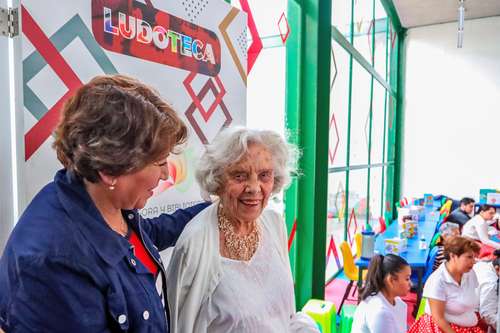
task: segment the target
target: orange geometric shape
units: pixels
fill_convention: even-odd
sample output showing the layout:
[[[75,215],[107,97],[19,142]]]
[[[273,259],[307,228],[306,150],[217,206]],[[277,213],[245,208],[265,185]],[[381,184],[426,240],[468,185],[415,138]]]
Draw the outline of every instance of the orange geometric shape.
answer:
[[[232,8],[226,16],[219,25],[219,29],[227,46],[232,59],[235,64],[240,75],[245,85],[246,85],[247,81],[247,75],[245,70],[239,59],[234,46],[227,32],[228,27],[238,14],[240,12],[236,8]]]

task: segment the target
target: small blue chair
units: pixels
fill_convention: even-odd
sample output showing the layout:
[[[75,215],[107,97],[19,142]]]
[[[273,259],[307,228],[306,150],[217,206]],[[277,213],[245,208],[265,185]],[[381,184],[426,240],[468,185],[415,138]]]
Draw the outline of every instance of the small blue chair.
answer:
[[[426,267],[425,273],[422,280],[424,284],[433,271],[433,267],[435,263],[437,256],[439,247],[437,246],[436,246],[432,248],[429,254],[429,258],[427,262]]]

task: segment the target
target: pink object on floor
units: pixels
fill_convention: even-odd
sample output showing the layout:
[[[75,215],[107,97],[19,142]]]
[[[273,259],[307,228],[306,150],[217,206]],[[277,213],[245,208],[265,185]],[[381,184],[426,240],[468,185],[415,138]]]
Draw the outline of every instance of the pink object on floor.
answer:
[[[325,299],[334,303],[337,310],[341,301],[346,289],[349,282],[342,274],[327,285],[325,287]],[[415,320],[412,314],[416,305],[416,301],[417,297],[415,293],[409,293],[406,297],[402,298],[407,305],[407,311],[408,315],[407,318],[408,328],[412,325]],[[357,288],[353,296],[352,292],[343,304],[357,304],[358,293]]]

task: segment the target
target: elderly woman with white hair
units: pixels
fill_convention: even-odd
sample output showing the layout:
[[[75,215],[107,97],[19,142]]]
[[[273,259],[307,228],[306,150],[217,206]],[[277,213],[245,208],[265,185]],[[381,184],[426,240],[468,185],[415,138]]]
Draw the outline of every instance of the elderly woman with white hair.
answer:
[[[172,333],[214,332],[318,332],[315,323],[303,313],[295,314],[293,282],[288,258],[286,229],[282,217],[275,212],[266,208],[270,196],[279,192],[288,184],[296,156],[294,147],[286,143],[280,135],[268,130],[252,130],[240,127],[224,129],[207,148],[200,160],[196,176],[202,190],[218,197],[214,203],[197,216],[184,230],[176,244],[167,275],[169,288],[167,292],[171,316],[170,327]]]

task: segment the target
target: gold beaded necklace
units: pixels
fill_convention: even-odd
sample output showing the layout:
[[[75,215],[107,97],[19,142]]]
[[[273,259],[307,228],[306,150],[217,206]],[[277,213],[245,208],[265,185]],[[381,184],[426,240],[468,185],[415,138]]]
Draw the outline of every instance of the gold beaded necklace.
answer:
[[[233,225],[223,213],[222,206],[219,204],[218,211],[218,227],[224,237],[224,244],[223,256],[234,260],[249,261],[257,250],[261,236],[261,230],[257,223],[253,223],[253,228],[249,234],[242,236],[236,234]]]

